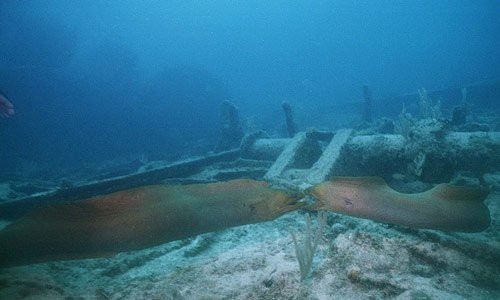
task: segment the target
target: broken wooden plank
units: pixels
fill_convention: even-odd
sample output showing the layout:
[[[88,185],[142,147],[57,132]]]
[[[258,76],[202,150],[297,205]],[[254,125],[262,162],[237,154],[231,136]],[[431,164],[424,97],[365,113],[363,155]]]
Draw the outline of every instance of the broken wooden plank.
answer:
[[[347,142],[352,133],[353,129],[339,129],[335,134],[321,156],[311,168],[306,180],[309,184],[316,184],[326,180],[331,173],[337,161],[340,156],[340,152],[342,148]]]
[[[275,161],[283,151],[291,139],[287,138],[261,138],[255,140],[251,146],[247,147],[246,151],[242,153],[242,157],[256,160],[260,160]]]
[[[295,135],[288,143],[273,165],[270,168],[266,174],[265,173],[264,179],[268,180],[272,180],[279,177],[287,167],[291,165],[294,162],[296,154],[306,141],[307,140],[307,136],[306,132],[300,132]]]
[[[27,197],[6,202],[0,203],[0,219],[14,219],[19,217],[30,211],[36,206],[63,201],[72,201],[133,188],[146,185],[160,184],[167,179],[185,177],[192,175],[209,165],[217,162],[234,160],[238,158],[240,154],[240,149],[227,151],[196,158],[189,159],[175,162],[166,166],[142,172],[83,184],[66,188],[53,190],[48,192],[38,193]]]

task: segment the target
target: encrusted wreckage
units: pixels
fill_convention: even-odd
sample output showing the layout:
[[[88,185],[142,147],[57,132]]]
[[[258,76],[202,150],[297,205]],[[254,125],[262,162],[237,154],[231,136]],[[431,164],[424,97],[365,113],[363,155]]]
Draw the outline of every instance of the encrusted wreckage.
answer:
[[[36,206],[48,203],[76,200],[146,185],[166,183],[182,183],[210,182],[240,178],[263,179],[275,185],[301,190],[328,179],[331,176],[381,176],[389,182],[398,174],[429,183],[447,182],[457,174],[465,172],[478,176],[481,182],[481,174],[497,171],[500,165],[500,132],[446,132],[437,121],[421,124],[413,128],[413,133],[408,137],[398,134],[360,134],[351,129],[341,129],[329,132],[312,130],[298,133],[292,138],[271,138],[261,131],[244,137],[240,148],[144,169],[132,174],[88,182],[77,183],[10,201],[0,203],[0,218],[12,219],[21,216]]]
[[[484,186],[486,177],[500,169],[500,132],[496,126],[492,131],[485,125],[467,121],[470,108],[467,98],[473,96],[476,102],[485,97],[484,92],[488,91],[488,99],[499,93],[500,85],[480,87],[461,88],[461,104],[449,113],[451,120],[442,119],[440,108],[430,96],[436,98],[437,92],[429,93],[422,87],[415,96],[398,99],[404,103],[411,98],[413,103],[418,103],[420,111],[413,114],[421,118],[414,118],[404,106],[397,123],[387,118],[380,118],[372,122],[372,91],[367,87],[363,87],[364,107],[361,116],[362,126],[356,129],[339,129],[332,131],[322,131],[316,130],[298,131],[290,104],[284,102],[282,106],[284,112],[287,137],[270,137],[264,130],[244,134],[237,107],[227,100],[221,105],[221,137],[214,152],[207,155],[174,162],[146,162],[134,172],[117,175],[112,172],[81,182],[69,182],[65,179],[59,187],[17,197],[11,200],[0,202],[0,218],[15,219],[37,206],[55,202],[77,200],[142,186],[166,183],[188,184],[193,183],[204,183],[242,178],[265,180],[276,186],[302,191],[333,176],[380,176],[393,186],[397,185],[397,181],[421,182],[422,189],[429,189],[433,184],[457,181],[463,174]],[[415,190],[401,190],[405,192],[415,192]]]

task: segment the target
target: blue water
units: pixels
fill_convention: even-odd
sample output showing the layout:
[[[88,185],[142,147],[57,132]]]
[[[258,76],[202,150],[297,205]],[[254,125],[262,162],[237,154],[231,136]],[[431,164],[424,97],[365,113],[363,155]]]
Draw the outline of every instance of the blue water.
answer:
[[[153,157],[174,158],[191,153],[195,144],[201,153],[210,150],[217,142],[220,102],[229,99],[239,107],[241,115],[257,127],[264,128],[274,122],[282,101],[287,101],[304,111],[297,113],[299,119],[314,118],[313,109],[357,101],[361,98],[361,87],[368,84],[374,91],[374,98],[380,98],[414,92],[422,86],[430,90],[462,86],[500,78],[500,3],[496,1],[406,1],[395,4],[391,1],[270,1],[118,1],[8,1],[0,2],[0,87],[15,105],[16,117],[0,121],[0,162],[2,171],[15,171],[19,165],[36,165],[42,168],[71,167],[130,154],[144,153]]]
[[[0,245],[0,262],[10,266],[9,258],[29,259],[26,266],[0,269],[0,298],[13,299],[378,299],[498,299],[500,282],[500,180],[498,152],[500,124],[500,0],[353,1],[349,0],[287,1],[82,0],[0,0],[0,92],[14,105],[15,115],[0,119]],[[205,211],[194,204],[206,195],[178,187],[156,199],[155,187],[102,198],[35,210],[35,214],[16,219],[41,203],[76,200],[147,184],[203,183],[248,177],[308,193],[306,188],[326,178],[310,181],[320,168],[351,176],[380,175],[399,192],[421,192],[443,182],[483,188],[485,208],[471,218],[490,226],[478,233],[461,233],[405,227],[405,219],[388,224],[337,214],[334,208],[311,226],[301,209],[274,220],[275,216],[246,221],[257,211],[276,209],[242,202],[242,209],[224,187],[202,189],[230,208],[207,202]],[[289,102],[294,118],[287,126],[302,131],[313,128],[327,131],[306,140],[283,168],[272,164],[288,144],[293,133],[286,131],[282,102]],[[305,276],[296,259],[299,242],[294,252],[290,229],[309,242],[314,227],[319,247],[309,263]],[[239,145],[242,135],[264,129],[268,138],[259,145],[218,156],[221,136],[235,138],[225,144]],[[154,226],[162,223],[169,201],[178,201],[172,224],[188,233],[151,242],[147,239],[163,235]],[[465,189],[433,195],[439,201],[465,193],[480,206],[478,192]],[[229,129],[221,125],[223,101],[227,116],[236,113],[226,101],[235,104],[239,117]],[[205,164],[208,159],[185,165],[186,158],[207,154],[227,161]],[[424,87],[429,93],[429,103],[423,109],[416,90]],[[319,156],[325,153],[334,157],[315,169]],[[449,217],[456,229],[463,225],[452,210]],[[243,183],[237,186],[235,199],[246,196]],[[209,228],[191,232],[199,220]],[[263,222],[219,231],[212,230],[256,222]],[[452,121],[453,109],[465,122]],[[371,90],[371,106],[362,93]],[[278,180],[263,175],[276,170]],[[255,197],[269,199],[258,188]],[[231,222],[231,210],[242,213]],[[110,249],[98,249],[107,243],[110,236]],[[124,252],[110,257],[114,250]]]

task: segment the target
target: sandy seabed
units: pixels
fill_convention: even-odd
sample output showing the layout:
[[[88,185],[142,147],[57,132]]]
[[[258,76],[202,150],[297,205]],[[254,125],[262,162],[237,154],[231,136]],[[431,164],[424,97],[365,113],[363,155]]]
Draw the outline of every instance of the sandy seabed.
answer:
[[[323,240],[316,253],[312,270],[307,279],[301,283],[299,268],[289,231],[292,227],[304,235],[305,221],[303,212],[295,212],[270,222],[243,226],[170,243],[140,251],[119,254],[111,258],[56,262],[5,269],[0,272],[0,299],[386,299],[500,299],[500,192],[490,193],[486,202],[491,212],[492,224],[487,230],[477,234],[447,233],[430,230],[415,230],[329,213]]]

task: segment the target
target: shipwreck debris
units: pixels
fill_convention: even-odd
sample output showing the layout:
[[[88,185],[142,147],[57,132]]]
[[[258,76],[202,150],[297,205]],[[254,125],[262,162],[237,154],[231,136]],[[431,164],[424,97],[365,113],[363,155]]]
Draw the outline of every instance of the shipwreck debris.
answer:
[[[75,184],[73,186],[62,189],[54,189],[47,192],[37,193],[27,197],[10,201],[0,203],[0,218],[7,219],[14,219],[19,217],[32,210],[34,207],[51,203],[78,200],[98,195],[108,194],[114,192],[142,186],[162,183],[166,180],[176,178],[186,178],[194,174],[204,168],[215,163],[223,161],[231,161],[237,159],[240,155],[240,149],[233,150],[175,162],[164,166],[142,172],[138,172],[133,174],[88,182],[79,185]]]
[[[215,150],[218,152],[234,149],[239,147],[242,139],[244,135],[237,107],[232,103],[226,100],[222,103],[221,108],[221,134],[219,142]]]
[[[272,180],[281,176],[285,169],[293,163],[301,147],[303,147],[306,142],[307,138],[306,132],[300,132],[295,135],[295,137],[290,140],[282,152],[268,171],[263,178],[266,180],[272,181]]]
[[[353,131],[352,129],[342,129],[337,131],[326,148],[321,156],[311,168],[306,180],[309,184],[316,184],[321,182],[327,179],[332,173],[336,163],[338,163],[342,149],[349,139]]]
[[[288,137],[292,138],[297,132],[297,126],[294,119],[292,109],[289,103],[285,102],[282,103],[282,108],[284,112],[285,116],[286,127],[288,135]]]
[[[325,180],[330,176],[380,176],[388,180],[396,173],[409,175],[422,182],[433,183],[445,182],[459,172],[468,172],[475,174],[497,172],[500,165],[500,132],[455,132],[442,126],[436,119],[421,120],[409,127],[405,136],[398,134],[362,134],[351,129],[341,129],[334,132],[312,130],[305,132],[299,132],[292,138],[272,138],[262,131],[247,135],[237,149],[157,166],[151,169],[143,168],[131,174],[78,183],[60,188],[55,187],[46,192],[35,193],[27,197],[8,200],[0,203],[0,218],[15,219],[32,210],[35,206],[62,201],[71,201],[147,185],[166,183],[174,183],[183,184],[197,182],[208,182],[241,178],[264,179],[275,185],[300,190]],[[447,162],[446,167],[438,162]],[[440,159],[445,154],[446,160]]]

